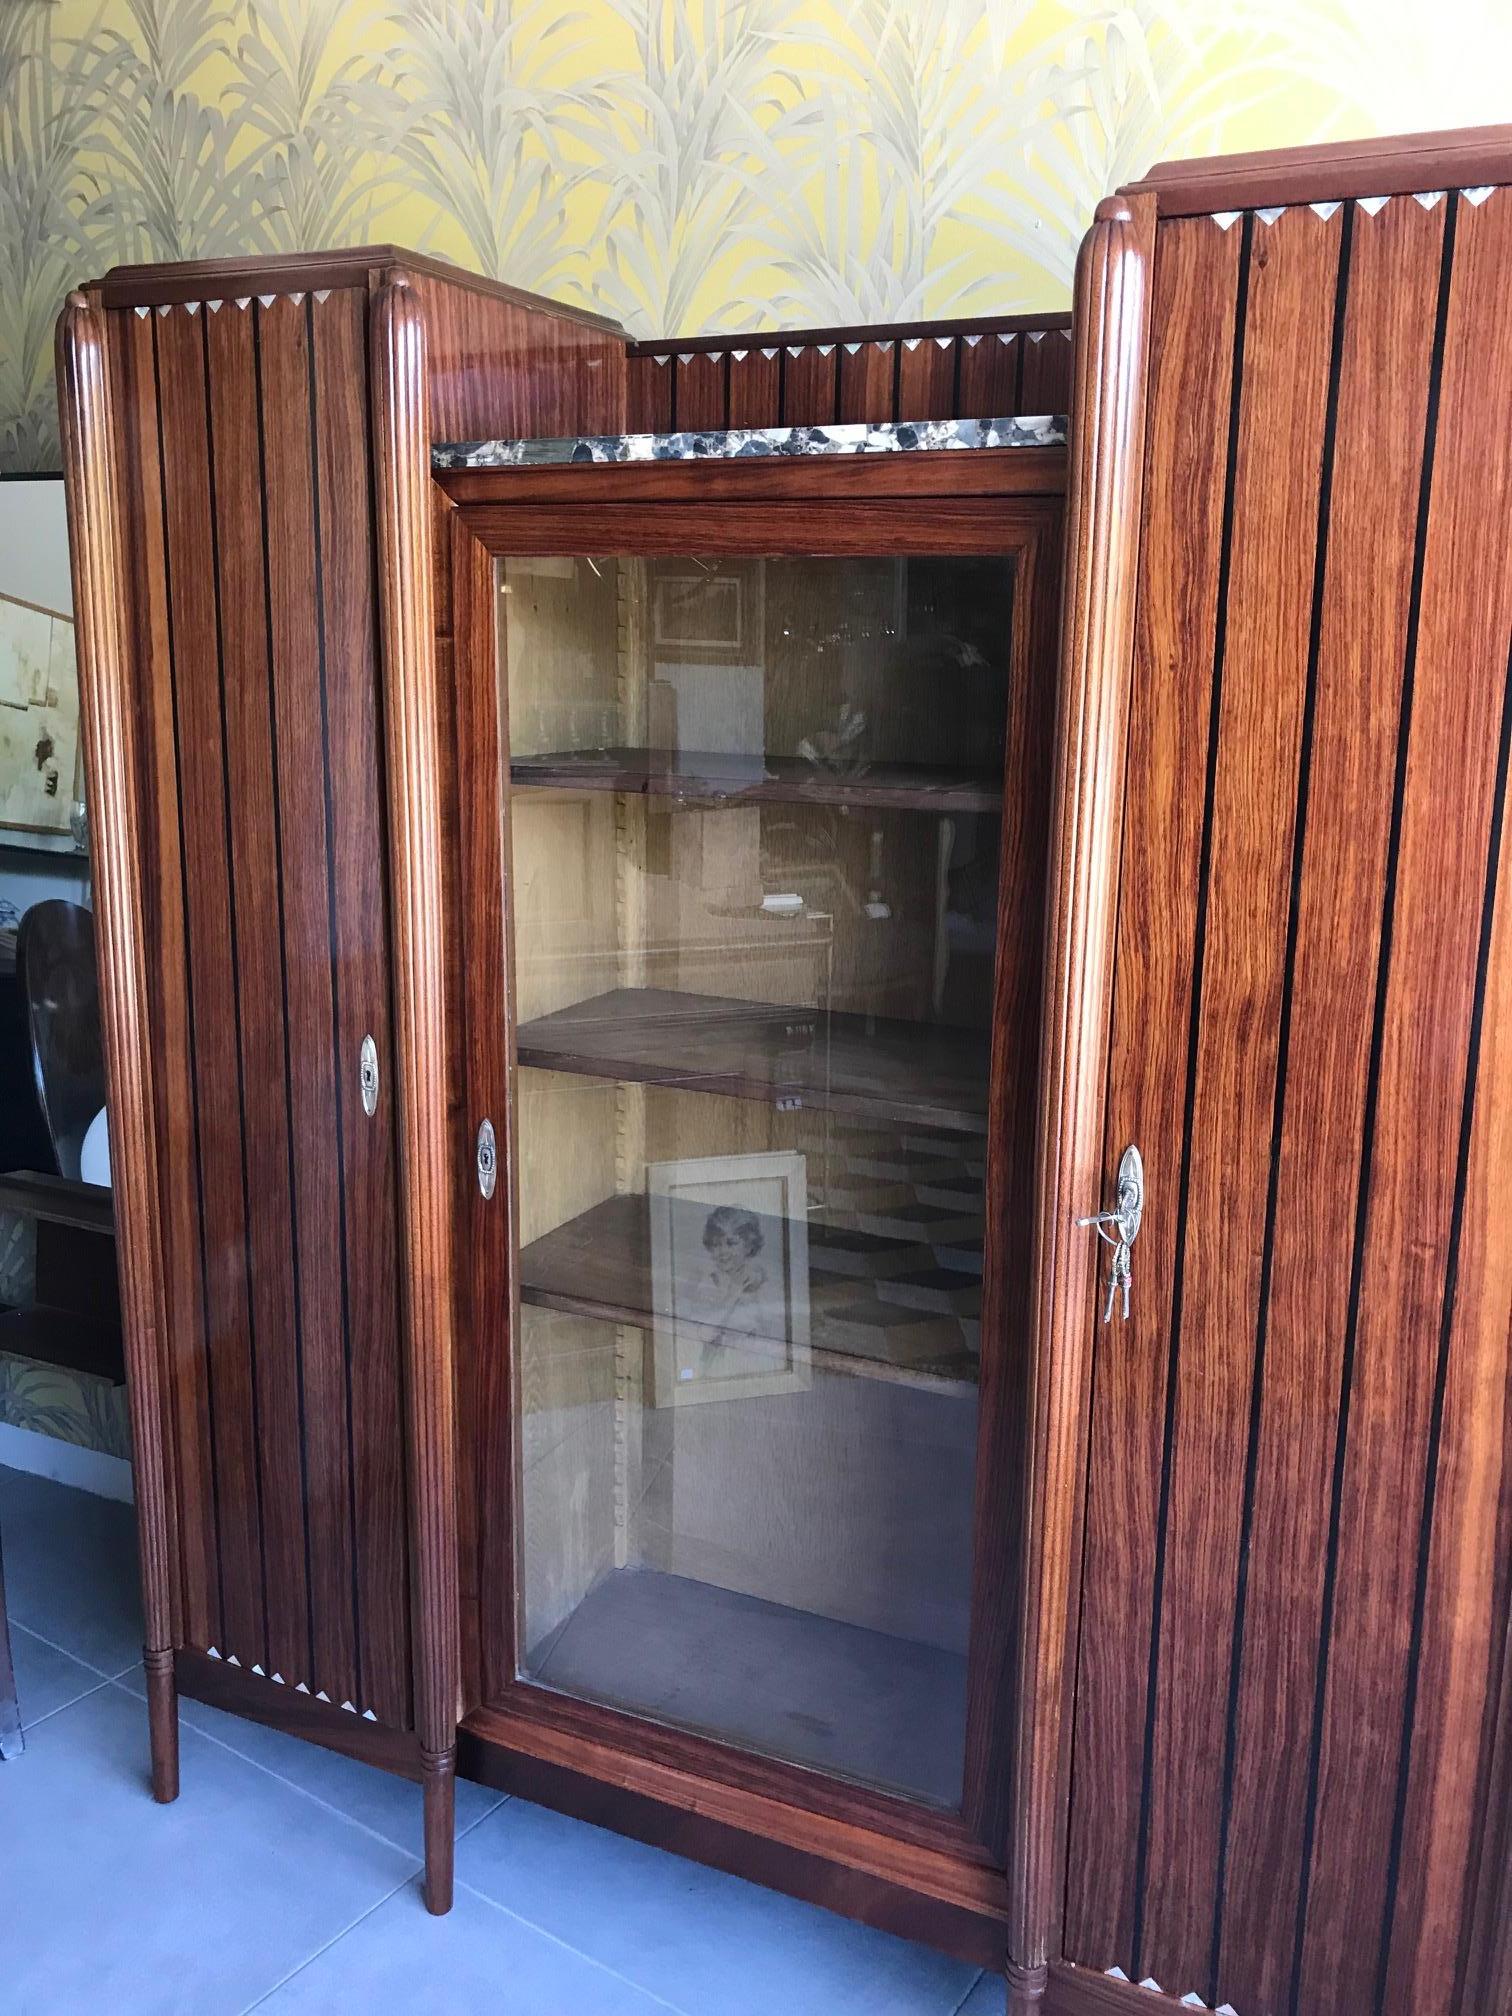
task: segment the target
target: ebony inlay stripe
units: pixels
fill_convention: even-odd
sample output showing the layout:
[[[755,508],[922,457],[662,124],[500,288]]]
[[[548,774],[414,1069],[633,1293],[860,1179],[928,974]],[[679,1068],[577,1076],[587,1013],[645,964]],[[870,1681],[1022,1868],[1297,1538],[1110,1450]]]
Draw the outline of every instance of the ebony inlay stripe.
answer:
[[[222,1534],[220,1465],[209,1296],[209,1276],[205,1247],[205,1202],[203,1136],[200,1111],[191,922],[188,900],[188,861],[183,810],[183,760],[173,596],[173,553],[169,523],[166,437],[163,418],[162,368],[158,338],[159,317],[151,320],[154,395],[159,486],[162,513],[161,536],[167,612],[165,627],[171,706],[175,793],[179,808],[178,833],[188,1060],[188,1084],[192,1122],[196,1231],[199,1259],[201,1346],[205,1376],[211,1492],[206,1510],[213,1526],[216,1573],[216,1638],[224,1640],[227,1630],[225,1549]]]
[[[1328,1545],[1309,1755],[1308,1781],[1289,2008],[1298,2016],[1313,1871],[1324,1719],[1339,1562],[1341,1517],[1369,1214],[1370,1197],[1393,940],[1393,930],[1412,720],[1430,504],[1432,496],[1459,196],[1450,192],[1443,239],[1425,426],[1391,817],[1381,914],[1375,1002],[1373,1013],[1355,1227],[1329,1516]]]
[[[1177,1228],[1185,1228],[1190,1190],[1208,910],[1211,893],[1213,815],[1216,797],[1224,667],[1227,644],[1227,611],[1233,554],[1234,512],[1253,219],[1246,213],[1239,255],[1209,724],[1193,956],[1181,1157],[1175,1217]],[[1157,1686],[1165,1580],[1165,1560],[1176,1430],[1176,1410],[1186,1257],[1185,1237],[1178,1231],[1174,1262],[1160,1492],[1157,1520],[1140,1810],[1133,1884],[1132,1978],[1141,1980],[1153,1767],[1156,1740]]]
[[[1281,991],[1273,1113],[1250,1404],[1219,1821],[1219,1847],[1208,1971],[1207,2001],[1217,2007],[1243,1658],[1250,1559],[1265,1387],[1266,1358],[1283,1133],[1286,1114],[1291,1027],[1305,856],[1328,554],[1331,503],[1346,320],[1354,208],[1344,208],[1333,311],[1332,342],[1320,478],[1306,681],[1302,720],[1291,877]]]

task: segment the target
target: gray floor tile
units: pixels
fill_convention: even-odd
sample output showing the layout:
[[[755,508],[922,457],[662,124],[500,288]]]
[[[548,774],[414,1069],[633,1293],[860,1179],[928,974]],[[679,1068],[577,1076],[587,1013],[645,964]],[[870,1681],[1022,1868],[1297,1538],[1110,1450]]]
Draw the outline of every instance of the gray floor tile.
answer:
[[[787,2016],[953,2016],[974,1981],[975,1969],[865,1926],[513,1799],[458,1844],[458,1878],[695,2016],[748,2016],[780,2009]]]
[[[11,1636],[22,1725],[27,1731],[58,1710],[105,1683],[109,1677],[75,1659],[18,1624],[12,1624]]]
[[[12,1621],[25,1625],[78,1659],[113,1675],[139,1662],[142,1644],[134,1508],[0,1465],[0,1543],[3,1547],[8,1604]]]
[[[102,2009],[123,2016],[235,2016],[412,1876],[413,1859],[332,1814],[232,1753],[185,1730],[182,1797],[171,1807],[155,1807],[146,1790],[146,1729],[139,1703],[121,1687],[107,1686],[53,1716],[38,1728],[20,1762],[0,1767],[0,1897],[5,1898],[5,2007],[20,2016],[76,2016]]]
[[[180,1699],[180,1719],[265,1769],[274,1773],[417,1857],[423,1853],[422,1793],[419,1786],[306,1741],[188,1699]],[[460,1779],[457,1786],[457,1825],[459,1833],[473,1826],[503,1802],[500,1793]],[[144,1701],[141,1677],[133,1674],[124,1684]]]
[[[984,1974],[963,2003],[957,2016],[1005,2016],[1007,2001],[1006,1980],[1001,1974]]]
[[[667,2004],[644,1993],[622,1978],[556,1943],[467,1890],[459,1889],[452,1914],[439,1920],[428,1917],[419,1898],[408,1891],[393,1897],[258,2005],[258,2016],[353,2016],[353,2012],[405,2011],[405,2016],[666,2016]]]

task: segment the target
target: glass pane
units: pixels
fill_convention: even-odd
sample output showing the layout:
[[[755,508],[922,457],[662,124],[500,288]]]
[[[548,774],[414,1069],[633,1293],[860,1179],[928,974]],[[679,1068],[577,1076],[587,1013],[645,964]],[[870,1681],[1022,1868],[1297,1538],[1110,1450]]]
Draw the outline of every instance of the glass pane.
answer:
[[[961,1803],[978,1398],[988,1057],[1012,605],[1012,563],[996,557],[688,560],[593,556],[501,561],[500,636],[510,730],[521,1223],[522,1666],[531,1681],[941,1806]]]

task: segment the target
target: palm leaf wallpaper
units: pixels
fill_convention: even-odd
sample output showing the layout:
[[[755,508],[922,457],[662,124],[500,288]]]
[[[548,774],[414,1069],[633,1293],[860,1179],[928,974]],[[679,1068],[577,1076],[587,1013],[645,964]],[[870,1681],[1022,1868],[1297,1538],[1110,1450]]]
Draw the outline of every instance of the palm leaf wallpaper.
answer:
[[[397,239],[617,317],[636,334],[1041,309],[1066,303],[1076,245],[1096,198],[1158,157],[1489,119],[1512,52],[1512,10],[1493,0],[1097,0],[0,0],[0,470],[57,467],[50,328],[66,286],[114,263]]]

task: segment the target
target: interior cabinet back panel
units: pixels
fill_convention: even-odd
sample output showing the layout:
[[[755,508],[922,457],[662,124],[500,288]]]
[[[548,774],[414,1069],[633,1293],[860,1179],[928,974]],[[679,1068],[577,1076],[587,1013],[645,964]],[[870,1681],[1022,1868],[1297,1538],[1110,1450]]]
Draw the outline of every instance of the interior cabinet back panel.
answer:
[[[1099,1330],[1095,1355],[1065,1923],[1066,1958],[1252,2016],[1452,2011],[1508,1568],[1504,1473],[1512,1248],[1495,1188],[1508,1151],[1508,922],[1496,871],[1504,853],[1511,597],[1501,550],[1512,501],[1512,335],[1495,293],[1512,255],[1512,193],[1500,188],[1162,219],[1156,233],[1149,409],[1106,1143],[1110,1172],[1126,1140],[1140,1142],[1151,1186],[1129,1324]]]
[[[179,1576],[185,1643],[402,1728],[411,1722],[397,1305],[393,1090],[367,429],[365,293],[340,289],[113,314],[121,386],[138,692],[154,850],[146,867],[147,905],[158,936],[151,968],[180,1516]],[[370,1035],[378,1058],[379,1102],[370,1119],[360,1098],[360,1054]]]

